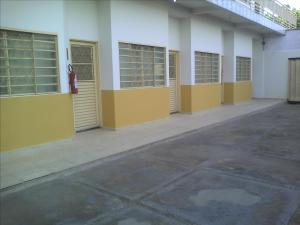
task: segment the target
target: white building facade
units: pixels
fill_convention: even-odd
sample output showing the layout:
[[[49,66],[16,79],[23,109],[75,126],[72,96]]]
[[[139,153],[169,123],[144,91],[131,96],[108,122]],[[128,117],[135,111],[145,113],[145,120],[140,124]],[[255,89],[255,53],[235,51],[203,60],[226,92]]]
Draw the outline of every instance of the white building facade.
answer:
[[[60,0],[27,1],[3,0],[0,2],[1,52],[1,150],[9,150],[71,137],[77,131],[96,127],[117,128],[167,117],[174,112],[190,113],[225,104],[235,104],[253,98],[287,98],[288,86],[288,57],[300,57],[300,46],[299,31],[285,31],[295,26],[295,16],[284,7],[284,15],[269,12],[273,5],[264,5],[264,1],[230,0],[160,0],[156,1],[140,0],[78,0],[74,1]],[[70,95],[68,64],[72,64],[78,79],[79,95]]]

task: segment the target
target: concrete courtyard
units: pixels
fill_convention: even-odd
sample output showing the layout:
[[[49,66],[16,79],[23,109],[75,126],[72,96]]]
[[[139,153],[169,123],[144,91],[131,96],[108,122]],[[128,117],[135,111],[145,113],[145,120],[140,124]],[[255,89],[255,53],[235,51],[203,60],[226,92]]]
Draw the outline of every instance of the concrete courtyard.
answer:
[[[98,225],[177,225],[181,224],[206,225],[300,225],[300,105],[281,104],[266,111],[232,120],[226,123],[129,151],[127,153],[109,157],[71,171],[62,172],[54,176],[44,177],[28,183],[5,189],[1,193],[1,225],[77,225],[81,224]]]

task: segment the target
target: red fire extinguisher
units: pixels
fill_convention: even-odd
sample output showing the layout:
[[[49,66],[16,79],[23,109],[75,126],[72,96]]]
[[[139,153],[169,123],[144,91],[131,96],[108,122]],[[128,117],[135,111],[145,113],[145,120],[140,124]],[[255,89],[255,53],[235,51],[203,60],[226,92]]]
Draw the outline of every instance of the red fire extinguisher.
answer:
[[[77,79],[77,77],[73,69],[72,65],[69,64],[68,66],[69,72],[69,81],[70,89],[72,94],[78,94]]]

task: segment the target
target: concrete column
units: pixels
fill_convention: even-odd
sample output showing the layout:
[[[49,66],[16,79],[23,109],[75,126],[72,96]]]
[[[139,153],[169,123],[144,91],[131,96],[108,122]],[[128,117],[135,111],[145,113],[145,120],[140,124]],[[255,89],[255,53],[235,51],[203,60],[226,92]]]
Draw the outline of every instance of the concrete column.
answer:
[[[253,96],[256,98],[263,98],[264,96],[264,60],[263,43],[262,45],[263,40],[261,39],[254,39],[253,42],[253,51],[252,70],[253,92]]]
[[[236,80],[236,71],[235,67],[236,67],[235,47],[235,36],[233,31],[225,31],[227,32],[223,32],[224,53],[223,72],[223,82],[226,83],[231,82],[235,82]]]
[[[100,39],[100,59],[101,89],[104,90],[112,90],[116,88],[117,84],[113,75],[113,68],[114,70],[113,63],[113,55],[116,51],[115,48],[117,47],[112,45],[112,41],[111,18],[111,1],[99,1],[99,21],[101,29],[101,31],[99,35]]]
[[[236,56],[253,58],[252,55],[252,39],[251,35],[242,32],[236,31],[223,31],[224,53],[223,81],[224,91],[224,104],[234,104],[243,101],[249,101],[252,97],[252,84],[251,80],[236,82]]]
[[[194,83],[194,79],[192,67],[192,63],[194,62],[193,57],[193,53],[191,49],[191,19],[189,18],[187,19],[183,19],[180,24],[181,28],[180,47],[181,51],[180,60],[180,81],[181,85],[193,85]]]

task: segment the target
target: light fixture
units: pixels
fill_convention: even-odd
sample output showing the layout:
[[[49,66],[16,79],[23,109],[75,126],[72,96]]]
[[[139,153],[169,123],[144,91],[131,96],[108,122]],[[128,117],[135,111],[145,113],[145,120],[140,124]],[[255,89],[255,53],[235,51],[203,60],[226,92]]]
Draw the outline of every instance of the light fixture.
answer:
[[[176,1],[177,0],[173,0],[175,4]]]

